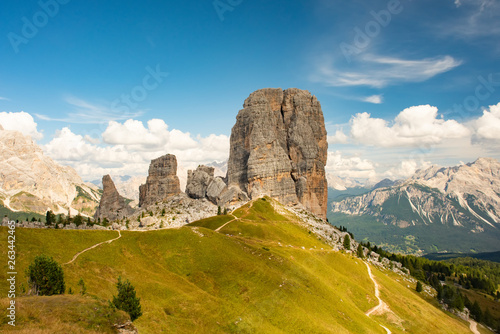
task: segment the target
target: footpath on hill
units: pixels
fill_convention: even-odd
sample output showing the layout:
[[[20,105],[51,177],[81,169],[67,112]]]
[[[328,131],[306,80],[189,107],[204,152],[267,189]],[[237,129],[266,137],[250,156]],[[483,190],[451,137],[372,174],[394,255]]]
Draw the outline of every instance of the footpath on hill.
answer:
[[[378,284],[375,279],[371,271],[371,269],[368,263],[364,262],[367,267],[368,273],[370,278],[374,284],[375,288],[375,295],[378,300],[379,304],[369,310],[365,313],[368,317],[369,316],[374,312],[383,313],[390,311],[390,310],[386,303],[382,301],[380,297],[380,293]],[[388,334],[392,333],[389,329],[384,326],[380,324],[379,325],[385,329]]]
[[[83,250],[75,255],[72,259],[72,260],[68,262],[63,264],[63,265],[67,265],[72,263],[82,254],[103,244],[108,243],[108,244],[112,242],[121,238],[122,237],[121,232],[122,231],[118,230],[119,237],[102,242],[101,242]]]

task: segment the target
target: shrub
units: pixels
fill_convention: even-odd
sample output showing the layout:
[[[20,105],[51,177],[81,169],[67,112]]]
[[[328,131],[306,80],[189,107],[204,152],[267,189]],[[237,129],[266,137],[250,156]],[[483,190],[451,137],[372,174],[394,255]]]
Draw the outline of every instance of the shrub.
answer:
[[[136,319],[142,315],[142,312],[140,302],[140,298],[137,299],[135,289],[127,279],[123,283],[120,276],[116,285],[118,292],[118,296],[113,296],[113,300],[112,304],[118,309],[122,310],[126,312],[130,315],[132,321],[136,320]]]
[[[48,296],[59,294],[63,294],[65,290],[64,274],[61,266],[51,257],[44,255],[36,257],[27,270],[28,283],[30,284],[33,293],[37,295]]]

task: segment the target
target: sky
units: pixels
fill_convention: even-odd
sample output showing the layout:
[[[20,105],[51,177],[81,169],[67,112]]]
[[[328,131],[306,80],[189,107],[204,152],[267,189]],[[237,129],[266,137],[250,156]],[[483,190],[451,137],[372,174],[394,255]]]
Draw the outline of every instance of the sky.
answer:
[[[7,130],[18,130],[31,137],[57,162],[74,167],[85,181],[96,180],[109,173],[113,175],[146,175],[150,160],[167,153],[176,154],[180,165],[191,168],[203,163],[227,160],[229,153],[229,137],[238,112],[250,93],[263,87],[308,89],[321,103],[328,133],[329,150],[326,171],[336,176],[373,182],[385,178],[397,179],[409,177],[418,169],[434,164],[449,166],[470,162],[485,156],[500,160],[500,0],[344,1],[323,0],[301,1],[224,0],[178,1],[95,1],[61,0],[19,1],[3,0],[0,9],[0,124]]]

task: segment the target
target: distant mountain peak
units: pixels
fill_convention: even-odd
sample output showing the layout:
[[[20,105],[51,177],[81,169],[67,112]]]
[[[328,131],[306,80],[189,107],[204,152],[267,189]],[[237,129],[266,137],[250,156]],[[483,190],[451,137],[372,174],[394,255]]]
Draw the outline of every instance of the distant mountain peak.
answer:
[[[52,210],[58,213],[66,213],[70,210],[82,212],[90,216],[99,200],[99,195],[96,190],[85,184],[77,173],[72,167],[59,165],[43,153],[42,149],[29,137],[18,131],[8,130],[0,130],[0,137],[0,188],[0,193],[5,199],[2,204],[12,211],[19,211],[34,212],[43,214],[48,210]],[[85,197],[77,200],[81,196]]]

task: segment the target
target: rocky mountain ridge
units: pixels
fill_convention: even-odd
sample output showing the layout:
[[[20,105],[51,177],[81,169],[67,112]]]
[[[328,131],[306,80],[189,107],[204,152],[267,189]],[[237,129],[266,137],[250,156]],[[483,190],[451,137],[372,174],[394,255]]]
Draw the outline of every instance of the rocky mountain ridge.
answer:
[[[393,186],[378,188],[366,194],[350,197],[338,202],[332,202],[332,211],[352,215],[368,215],[376,217],[387,224],[396,225],[403,228],[414,225],[440,224],[464,227],[475,233],[483,232],[486,226],[495,229],[500,228],[500,164],[497,160],[489,158],[481,158],[472,163],[448,168],[433,166],[426,169],[417,171],[415,175],[404,181]]]
[[[0,198],[2,205],[13,211],[24,211],[45,214],[47,210],[52,210],[56,213],[69,213],[74,215],[79,212],[88,216],[92,216],[98,204],[100,196],[98,188],[84,182],[73,168],[59,165],[43,153],[42,149],[29,137],[17,131],[5,130],[0,127]]]

